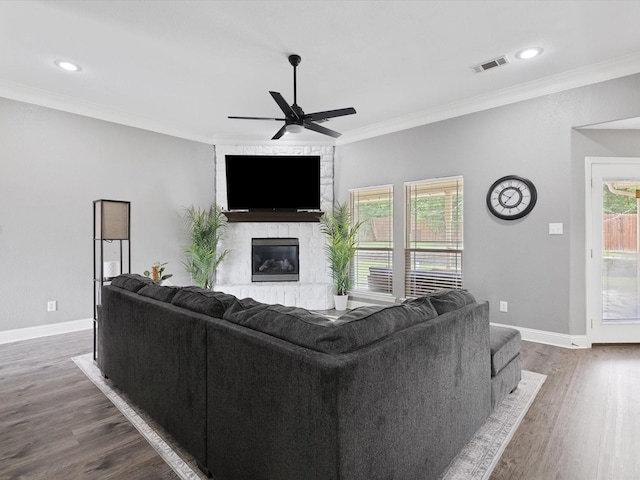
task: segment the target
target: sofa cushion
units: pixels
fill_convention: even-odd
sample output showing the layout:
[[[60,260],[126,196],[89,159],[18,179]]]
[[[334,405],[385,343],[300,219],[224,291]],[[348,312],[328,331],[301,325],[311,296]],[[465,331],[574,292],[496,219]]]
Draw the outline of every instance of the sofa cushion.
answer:
[[[438,313],[433,304],[430,296],[420,296],[422,297],[410,298],[401,303],[406,305],[410,305],[420,309],[424,311],[426,316],[430,319],[438,316]]]
[[[111,285],[126,290],[133,292],[137,292],[145,286],[148,285],[153,284],[153,282],[150,278],[137,274],[128,273],[126,274],[122,274],[116,277],[111,281]]]
[[[235,296],[221,292],[207,290],[194,286],[180,288],[171,301],[171,304],[199,313],[218,318],[222,318],[224,313],[233,303],[236,299]]]
[[[223,315],[223,319],[317,351],[332,354],[346,353],[370,344],[393,333],[429,319],[436,315],[430,316],[424,309],[412,305],[372,306],[361,307],[346,313],[334,321],[301,308],[276,305],[255,304],[249,307],[241,301],[237,301]]]
[[[474,297],[467,289],[443,289],[427,295],[435,308],[439,315],[455,310],[459,309],[467,305],[476,302]]]
[[[138,292],[139,295],[149,297],[167,303],[171,302],[173,298],[180,288],[180,287],[163,286],[152,283],[141,288]]]

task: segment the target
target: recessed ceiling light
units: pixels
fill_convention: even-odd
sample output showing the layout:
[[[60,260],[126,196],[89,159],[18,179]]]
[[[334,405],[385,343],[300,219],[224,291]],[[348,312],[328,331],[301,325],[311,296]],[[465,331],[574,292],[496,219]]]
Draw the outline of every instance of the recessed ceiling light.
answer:
[[[527,48],[517,53],[516,56],[519,59],[530,59],[535,57],[539,55],[543,52],[543,49],[539,47],[533,47],[531,48]]]
[[[78,65],[74,63],[70,62],[66,60],[56,60],[54,63],[59,67],[67,71],[74,72],[76,72],[81,71],[81,67]]]

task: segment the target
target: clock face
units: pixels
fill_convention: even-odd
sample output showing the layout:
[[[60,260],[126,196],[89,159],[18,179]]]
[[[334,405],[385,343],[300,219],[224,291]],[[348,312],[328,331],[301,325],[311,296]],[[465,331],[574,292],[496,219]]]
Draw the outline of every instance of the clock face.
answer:
[[[531,212],[537,200],[537,193],[534,184],[530,181],[524,178],[513,175],[508,175],[497,180],[490,188],[487,194],[486,200],[488,208],[492,214],[499,218],[507,220],[513,220],[521,218]]]

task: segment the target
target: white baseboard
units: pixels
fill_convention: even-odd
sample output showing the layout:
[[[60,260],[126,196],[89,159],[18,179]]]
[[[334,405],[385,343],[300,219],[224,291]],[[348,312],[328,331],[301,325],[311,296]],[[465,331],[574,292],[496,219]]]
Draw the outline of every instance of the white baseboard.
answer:
[[[93,318],[78,320],[25,328],[10,330],[0,331],[0,344],[4,344],[24,340],[72,332],[89,329],[93,328]]]
[[[502,327],[513,328],[519,330],[522,336],[522,340],[545,344],[566,348],[574,349],[583,348],[591,348],[591,344],[588,340],[586,335],[571,335],[532,329],[528,328],[501,324],[491,322],[491,325]]]

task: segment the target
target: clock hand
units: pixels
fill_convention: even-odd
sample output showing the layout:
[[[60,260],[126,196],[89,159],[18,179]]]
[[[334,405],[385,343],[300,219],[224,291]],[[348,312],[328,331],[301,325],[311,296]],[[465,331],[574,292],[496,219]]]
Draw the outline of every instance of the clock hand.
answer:
[[[512,195],[508,195],[504,192],[502,193],[503,199],[503,203],[507,204],[511,199],[515,193],[515,191],[510,194]]]

